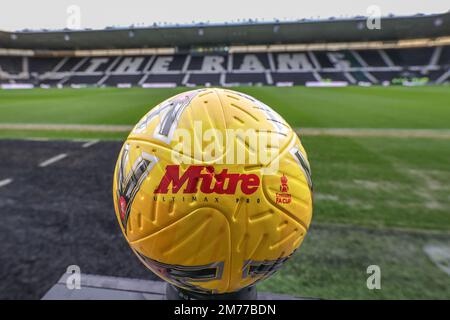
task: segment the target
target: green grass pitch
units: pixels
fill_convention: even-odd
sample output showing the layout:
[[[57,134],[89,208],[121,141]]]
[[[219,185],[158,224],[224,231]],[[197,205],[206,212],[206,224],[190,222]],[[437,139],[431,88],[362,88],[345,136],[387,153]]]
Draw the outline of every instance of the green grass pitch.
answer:
[[[448,246],[450,236],[450,139],[443,139],[402,137],[332,136],[302,136],[311,163],[315,188],[315,207],[312,229],[299,252],[277,275],[261,283],[261,290],[327,298],[450,298],[450,277],[434,265],[422,249],[427,244]],[[245,87],[236,89],[258,98],[274,108],[295,128],[313,128],[353,128],[450,130],[450,86],[436,87],[305,88]],[[166,98],[187,89],[125,89],[105,88],[76,90],[68,89],[0,91],[0,123],[77,124],[108,124],[133,125],[151,108]],[[66,131],[0,130],[0,138],[27,138],[32,137],[97,139],[124,139],[127,133],[111,133]],[[368,290],[366,286],[366,267],[372,264],[380,265],[382,272],[382,290]]]

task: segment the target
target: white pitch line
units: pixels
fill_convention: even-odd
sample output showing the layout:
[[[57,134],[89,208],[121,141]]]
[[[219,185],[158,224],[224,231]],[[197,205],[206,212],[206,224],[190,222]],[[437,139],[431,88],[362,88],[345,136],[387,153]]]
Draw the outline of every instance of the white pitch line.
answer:
[[[14,180],[12,179],[3,179],[5,180],[1,180],[0,183],[0,187],[3,187],[9,184]]]
[[[133,129],[133,125],[94,125],[72,124],[36,124],[28,123],[30,124],[12,123],[0,123],[0,129],[7,130],[30,130],[61,131],[81,131],[104,132],[129,132]]]
[[[67,156],[68,155],[63,153],[49,159],[39,164],[39,167],[45,167],[50,165],[67,157]]]
[[[327,136],[350,137],[380,137],[413,138],[423,138],[446,139],[450,139],[450,130],[446,129],[384,129],[362,128],[298,128],[294,130],[301,136]]]
[[[38,138],[26,138],[26,140],[31,141],[42,142],[46,142],[50,140],[49,138],[42,138],[36,137]]]
[[[91,140],[93,141],[89,141],[83,144],[82,147],[83,148],[88,148],[93,145],[97,144],[100,141],[98,140]]]

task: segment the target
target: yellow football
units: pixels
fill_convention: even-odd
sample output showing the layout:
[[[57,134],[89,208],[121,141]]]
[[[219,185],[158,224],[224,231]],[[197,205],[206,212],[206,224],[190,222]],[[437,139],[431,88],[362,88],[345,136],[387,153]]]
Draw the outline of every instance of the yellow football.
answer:
[[[113,194],[116,216],[126,239],[137,257],[152,271],[165,280],[178,287],[195,292],[209,294],[235,292],[266,278],[278,270],[302,243],[311,222],[313,208],[311,171],[306,152],[296,134],[282,117],[265,104],[250,96],[226,89],[211,89],[207,88],[185,92],[168,99],[149,111],[133,129],[123,146],[116,165],[113,186]]]

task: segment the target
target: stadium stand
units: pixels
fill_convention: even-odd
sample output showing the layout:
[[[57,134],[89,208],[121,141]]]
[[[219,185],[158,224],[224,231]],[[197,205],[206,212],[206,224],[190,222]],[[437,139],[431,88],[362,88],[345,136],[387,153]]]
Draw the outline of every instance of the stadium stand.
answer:
[[[439,78],[449,71],[450,47],[400,49],[376,50],[317,51],[284,53],[255,53],[191,55],[186,54],[125,57],[121,56],[109,57],[59,58],[1,57],[0,61],[1,79],[2,83],[28,81],[36,85],[45,84],[55,86],[59,84],[64,86],[77,85],[113,86],[124,85],[139,86],[144,84],[156,86],[205,85],[304,85],[309,82],[320,81],[344,81],[350,84],[366,83],[379,84],[385,81],[391,82],[395,79],[404,79],[408,81],[417,78],[428,78],[428,82],[444,82],[450,80]],[[436,51],[440,57],[434,56]]]
[[[25,60],[26,59],[22,59],[13,57],[0,57],[0,70],[4,72],[7,75],[15,75],[19,74],[23,72],[23,64]]]
[[[273,23],[234,25],[200,25],[150,28],[134,31],[132,39],[124,39],[124,30],[64,31],[8,33],[0,31],[0,82],[4,84],[30,83],[36,86],[142,86],[146,87],[266,85],[280,86],[342,83],[351,85],[429,83],[450,83],[450,14],[383,19],[383,30],[366,34],[361,18],[331,21],[307,21],[291,23]],[[310,38],[310,34],[315,34],[320,43]],[[310,28],[309,33],[304,32],[306,27]],[[357,34],[358,42],[352,42]]]

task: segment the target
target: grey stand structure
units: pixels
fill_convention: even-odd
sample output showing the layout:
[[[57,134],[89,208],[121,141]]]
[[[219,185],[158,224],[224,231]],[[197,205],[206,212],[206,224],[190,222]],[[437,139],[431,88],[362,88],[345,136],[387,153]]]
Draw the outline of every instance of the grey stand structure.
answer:
[[[169,292],[176,289],[170,287],[166,289],[166,283],[161,281],[144,280],[96,275],[80,274],[80,289],[69,289],[67,285],[69,274],[64,274],[58,281],[42,298],[44,300],[161,300],[174,299],[179,300],[185,298],[173,296],[177,292]],[[293,297],[288,295],[265,293],[258,293],[257,300],[301,300],[301,298]],[[256,290],[254,290],[254,297],[252,292],[244,298],[250,300],[256,300]],[[225,299],[228,297],[218,296],[217,299]],[[166,297],[166,290],[170,293]]]

